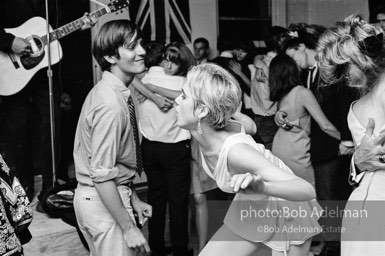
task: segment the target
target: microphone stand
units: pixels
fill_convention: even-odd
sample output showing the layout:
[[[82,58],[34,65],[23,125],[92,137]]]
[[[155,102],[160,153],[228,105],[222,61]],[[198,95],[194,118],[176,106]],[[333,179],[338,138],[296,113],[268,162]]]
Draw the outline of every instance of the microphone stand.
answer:
[[[45,0],[46,16],[46,26],[47,42],[47,48],[48,66],[47,73],[49,84],[49,90],[50,122],[51,144],[51,151],[53,179],[53,185],[55,185],[56,179],[56,158],[55,135],[55,109],[53,93],[53,78],[51,64],[51,50],[50,43],[51,41],[50,34],[49,15],[48,0]]]

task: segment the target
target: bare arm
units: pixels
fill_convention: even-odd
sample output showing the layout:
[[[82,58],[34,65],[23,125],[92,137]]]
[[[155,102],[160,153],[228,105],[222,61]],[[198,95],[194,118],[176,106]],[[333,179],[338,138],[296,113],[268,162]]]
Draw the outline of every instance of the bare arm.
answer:
[[[133,85],[133,87],[149,99],[151,99],[153,101],[156,96],[152,91],[146,88],[137,76],[135,76],[131,84]]]
[[[124,230],[136,227],[124,206],[116,186],[115,182],[113,180],[109,180],[104,182],[93,182],[100,198],[107,209],[123,230]]]
[[[338,140],[340,140],[341,136],[340,133],[334,125],[330,122],[322,111],[319,104],[311,91],[305,88],[303,88],[300,92],[299,96],[300,97],[296,98],[301,100],[304,106],[323,131],[329,135],[330,136]]]
[[[242,71],[241,66],[240,64],[234,61],[230,61],[229,66],[229,68],[243,80],[246,85],[250,88],[251,84],[251,82],[250,78],[245,75]]]
[[[139,91],[138,92],[142,94],[147,98],[154,102],[158,107],[158,108],[162,110],[162,111],[167,110],[171,107],[172,107],[173,103],[172,101],[164,97],[154,94],[151,90],[147,89],[140,80],[140,79],[135,76],[135,77],[131,84],[132,84],[135,89]]]
[[[259,175],[264,181],[264,188],[262,192],[264,194],[293,201],[307,201],[315,198],[315,190],[309,183],[293,174],[283,170],[273,164],[261,154],[249,145],[243,144],[237,144],[230,148],[228,159],[228,164],[231,175],[250,173],[254,175]]]
[[[146,84],[145,85],[147,89],[148,89],[154,93],[158,94],[171,99],[175,100],[181,93],[181,91],[177,90],[172,90],[160,87],[153,84],[148,83]]]

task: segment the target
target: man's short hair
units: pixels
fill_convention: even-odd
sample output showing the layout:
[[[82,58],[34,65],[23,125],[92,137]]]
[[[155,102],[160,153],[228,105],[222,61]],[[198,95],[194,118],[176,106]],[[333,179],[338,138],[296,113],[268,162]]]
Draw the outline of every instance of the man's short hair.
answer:
[[[235,45],[235,49],[239,49],[243,50],[248,53],[254,52],[252,51],[255,50],[255,46],[253,42],[251,40],[247,39],[239,39],[236,43]]]
[[[306,48],[314,50],[317,48],[317,38],[314,36],[308,33],[301,33],[299,37],[294,37],[288,40],[284,43],[283,52],[286,52],[287,50],[294,49],[298,49],[300,46],[300,44],[304,44]]]
[[[141,32],[134,22],[126,19],[122,19],[118,20],[113,20],[105,23],[100,29],[95,36],[93,40],[93,44],[92,49],[93,55],[97,61],[103,71],[110,70],[111,64],[105,58],[105,56],[113,56],[117,58],[120,58],[118,50],[120,47],[124,47],[129,48],[137,44],[137,41],[142,37]]]
[[[201,37],[196,39],[195,39],[193,43],[194,46],[196,43],[203,43],[208,50],[209,48],[209,41],[205,38]]]
[[[165,52],[165,48],[166,48],[164,44],[156,41],[153,41],[145,45],[145,47],[146,55],[144,59],[146,68],[149,68],[153,66],[159,66],[162,61],[163,61],[163,57]]]
[[[289,38],[288,31],[289,30],[285,28],[280,26],[274,26],[269,29],[267,34],[264,39],[264,41],[268,50],[271,51],[277,52],[277,53],[282,51],[283,47],[283,42]]]

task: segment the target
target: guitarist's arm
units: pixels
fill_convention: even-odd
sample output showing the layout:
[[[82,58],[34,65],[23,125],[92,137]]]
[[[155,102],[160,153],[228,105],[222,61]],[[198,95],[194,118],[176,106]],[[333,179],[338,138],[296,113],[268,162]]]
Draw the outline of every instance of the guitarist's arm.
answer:
[[[29,42],[25,39],[16,36],[10,33],[7,33],[2,27],[0,23],[0,51],[7,52],[11,51],[18,54],[24,54],[31,53],[31,47]],[[98,20],[96,17],[92,17],[87,13],[86,12],[82,18],[84,24],[81,28],[81,30],[84,30],[90,28],[95,25]]]
[[[0,51],[6,52],[11,50],[12,48],[12,46],[15,36],[9,33],[5,33],[7,32],[1,27],[0,28]]]
[[[19,37],[16,37],[12,34],[8,33],[7,34],[5,30],[1,28],[0,31],[0,51],[7,52],[11,51],[18,54],[23,54],[30,53],[31,49],[30,45],[28,41],[24,39]]]

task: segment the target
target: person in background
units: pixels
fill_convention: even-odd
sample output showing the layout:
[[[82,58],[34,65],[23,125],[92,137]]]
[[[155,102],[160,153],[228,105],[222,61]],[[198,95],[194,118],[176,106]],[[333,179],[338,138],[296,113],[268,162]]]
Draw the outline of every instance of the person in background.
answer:
[[[231,51],[231,55],[227,55],[228,51],[221,52],[221,55],[213,59],[212,62],[224,68],[232,74],[237,80],[243,92],[243,98],[241,112],[247,115],[252,118],[254,117],[252,110],[250,95],[251,79],[251,73],[248,67],[251,61],[255,47],[252,41],[247,39],[238,39],[232,47]]]
[[[311,90],[326,117],[341,133],[341,139],[339,140],[329,136],[313,118],[311,122],[310,144],[310,156],[312,165],[314,170],[317,198],[322,206],[332,208],[331,202],[338,200],[347,200],[351,191],[347,181],[351,156],[354,151],[353,143],[347,122],[347,116],[351,104],[358,96],[358,90],[347,86],[341,82],[332,86],[327,86],[325,82],[320,78],[319,64],[316,59],[317,49],[316,51],[317,38],[309,33],[298,33],[300,37],[295,37],[287,41],[285,45],[285,50],[287,54],[295,59],[297,64],[302,70],[302,83]],[[324,233],[322,238],[323,242],[312,248],[317,252],[322,250],[322,256],[330,255],[339,255],[339,235],[331,233]],[[323,221],[330,221],[330,218],[323,218],[319,222],[327,225]],[[335,221],[333,225],[340,225],[340,221]]]
[[[197,62],[197,64],[207,63],[208,62],[208,58],[209,50],[210,49],[208,40],[205,38],[201,37],[196,39],[195,38],[193,45],[194,56]]]
[[[271,101],[277,101],[278,106],[278,110],[287,113],[288,124],[279,128],[274,138],[272,152],[284,161],[293,171],[298,176],[304,179],[314,186],[315,186],[314,170],[311,162],[310,153],[310,148],[311,142],[310,137],[310,132],[311,116],[317,122],[325,133],[338,140],[340,139],[340,133],[330,121],[326,117],[322,111],[313,94],[309,89],[303,87],[299,78],[299,70],[295,61],[289,56],[285,54],[279,54],[274,58],[270,64],[269,73],[270,97]]]
[[[274,121],[274,116],[277,110],[277,103],[270,100],[270,90],[268,82],[269,68],[270,62],[276,55],[282,51],[284,41],[288,36],[288,30],[279,26],[273,26],[270,30],[268,35],[266,36],[265,41],[268,51],[266,55],[259,55],[255,56],[253,65],[249,65],[251,68],[252,77],[251,82],[251,105],[254,116],[254,120],[258,128],[257,134],[253,137],[257,142],[263,144],[267,149],[271,150],[274,137],[278,129],[278,127]]]
[[[142,73],[145,69],[144,61],[145,51],[142,46],[141,32],[134,23],[128,20],[112,20],[102,26],[93,39],[93,55],[103,71],[102,79],[97,83],[89,93],[83,105],[76,132],[73,154],[78,185],[74,196],[74,207],[79,227],[85,238],[90,249],[91,255],[115,255],[119,256],[136,255],[137,250],[148,253],[150,249],[144,236],[137,226],[142,226],[152,214],[152,207],[139,199],[135,191],[132,181],[137,173],[142,171],[141,155],[133,101],[128,87],[136,74]],[[135,220],[134,211],[138,214],[138,224]]]
[[[190,136],[189,132],[176,126],[176,117],[175,108],[170,108],[167,112],[160,109],[151,100],[145,100],[138,105],[140,130],[143,136],[141,146],[143,154],[144,169],[148,179],[148,202],[153,208],[153,215],[149,222],[149,243],[153,256],[162,256],[168,254],[165,245],[166,210],[168,205],[172,251],[175,256],[193,255],[193,251],[188,249],[188,202],[190,182]],[[146,45],[147,52],[145,60],[148,71],[140,82],[165,90],[180,91],[185,81],[184,76],[191,65],[195,64],[195,60],[189,49],[182,43],[171,43],[166,47],[162,44],[154,42]]]
[[[321,76],[329,84],[334,84],[342,81],[349,86],[362,88],[362,97],[350,106],[348,117],[348,123],[356,149],[353,159],[363,173],[351,172],[352,179],[359,185],[351,194],[344,211],[359,209],[367,212],[367,218],[351,218],[343,215],[343,226],[346,230],[341,235],[341,256],[370,255],[376,255],[380,252],[385,250],[385,237],[383,231],[383,219],[384,209],[377,203],[385,199],[383,189],[385,182],[384,168],[375,162],[385,163],[384,153],[368,154],[379,149],[377,143],[383,140],[382,129],[385,123],[384,100],[384,94],[385,82],[384,78],[385,62],[384,32],[380,26],[367,23],[361,15],[352,15],[328,30],[320,37],[318,48]],[[371,142],[374,149],[367,149]],[[378,126],[374,127],[373,119]],[[377,161],[371,157],[377,157]],[[373,137],[368,139],[368,135]],[[335,54],[336,50],[339,54]]]

